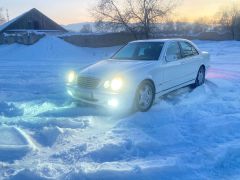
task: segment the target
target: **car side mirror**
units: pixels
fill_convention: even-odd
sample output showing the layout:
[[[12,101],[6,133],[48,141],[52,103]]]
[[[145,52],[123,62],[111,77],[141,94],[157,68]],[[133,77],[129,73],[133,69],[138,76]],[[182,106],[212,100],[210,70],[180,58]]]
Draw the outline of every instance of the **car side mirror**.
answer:
[[[169,55],[165,57],[166,61],[169,62],[176,61],[177,60],[177,56],[175,55]]]

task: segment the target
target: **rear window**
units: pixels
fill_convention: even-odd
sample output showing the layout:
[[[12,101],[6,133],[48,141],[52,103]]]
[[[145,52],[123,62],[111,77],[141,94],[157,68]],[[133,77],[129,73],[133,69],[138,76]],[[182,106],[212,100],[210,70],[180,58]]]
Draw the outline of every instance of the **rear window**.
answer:
[[[184,58],[187,57],[194,56],[199,54],[197,50],[196,50],[194,46],[187,42],[180,42],[181,47],[182,51],[182,55]]]

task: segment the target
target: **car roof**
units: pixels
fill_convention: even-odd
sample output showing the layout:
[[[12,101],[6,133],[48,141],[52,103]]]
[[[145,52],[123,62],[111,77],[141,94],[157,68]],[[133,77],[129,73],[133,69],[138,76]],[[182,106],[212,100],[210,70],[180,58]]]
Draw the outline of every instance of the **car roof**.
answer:
[[[180,38],[174,38],[170,39],[154,39],[140,40],[132,41],[129,43],[140,42],[165,42],[180,41],[185,41],[189,42],[189,40]]]

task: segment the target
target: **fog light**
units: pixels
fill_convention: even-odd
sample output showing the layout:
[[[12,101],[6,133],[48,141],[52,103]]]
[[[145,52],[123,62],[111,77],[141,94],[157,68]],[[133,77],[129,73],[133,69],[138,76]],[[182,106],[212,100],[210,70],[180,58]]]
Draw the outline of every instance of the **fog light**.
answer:
[[[119,103],[117,99],[112,99],[108,101],[108,105],[112,107],[116,107],[120,104]]]
[[[70,73],[69,71],[68,78],[68,83],[73,83],[76,79],[77,74],[73,71],[71,71]]]

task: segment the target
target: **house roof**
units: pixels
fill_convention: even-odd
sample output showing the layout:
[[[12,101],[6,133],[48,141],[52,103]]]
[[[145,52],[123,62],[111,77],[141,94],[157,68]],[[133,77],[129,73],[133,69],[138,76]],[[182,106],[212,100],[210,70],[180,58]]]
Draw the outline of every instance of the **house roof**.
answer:
[[[0,32],[4,32],[7,29],[12,25],[18,21],[25,17],[29,14],[34,12],[35,13],[41,14],[42,15],[47,19],[57,26],[59,26],[57,27],[63,31],[67,32],[68,31],[61,26],[46,16],[38,10],[35,8],[32,9],[26,12],[21,15],[20,15],[13,19],[1,25],[0,26]]]
[[[15,18],[14,18],[7,22],[1,25],[0,26],[0,32],[7,28],[7,27],[16,21],[23,16],[29,12],[30,11],[25,12],[24,14],[20,15]]]

